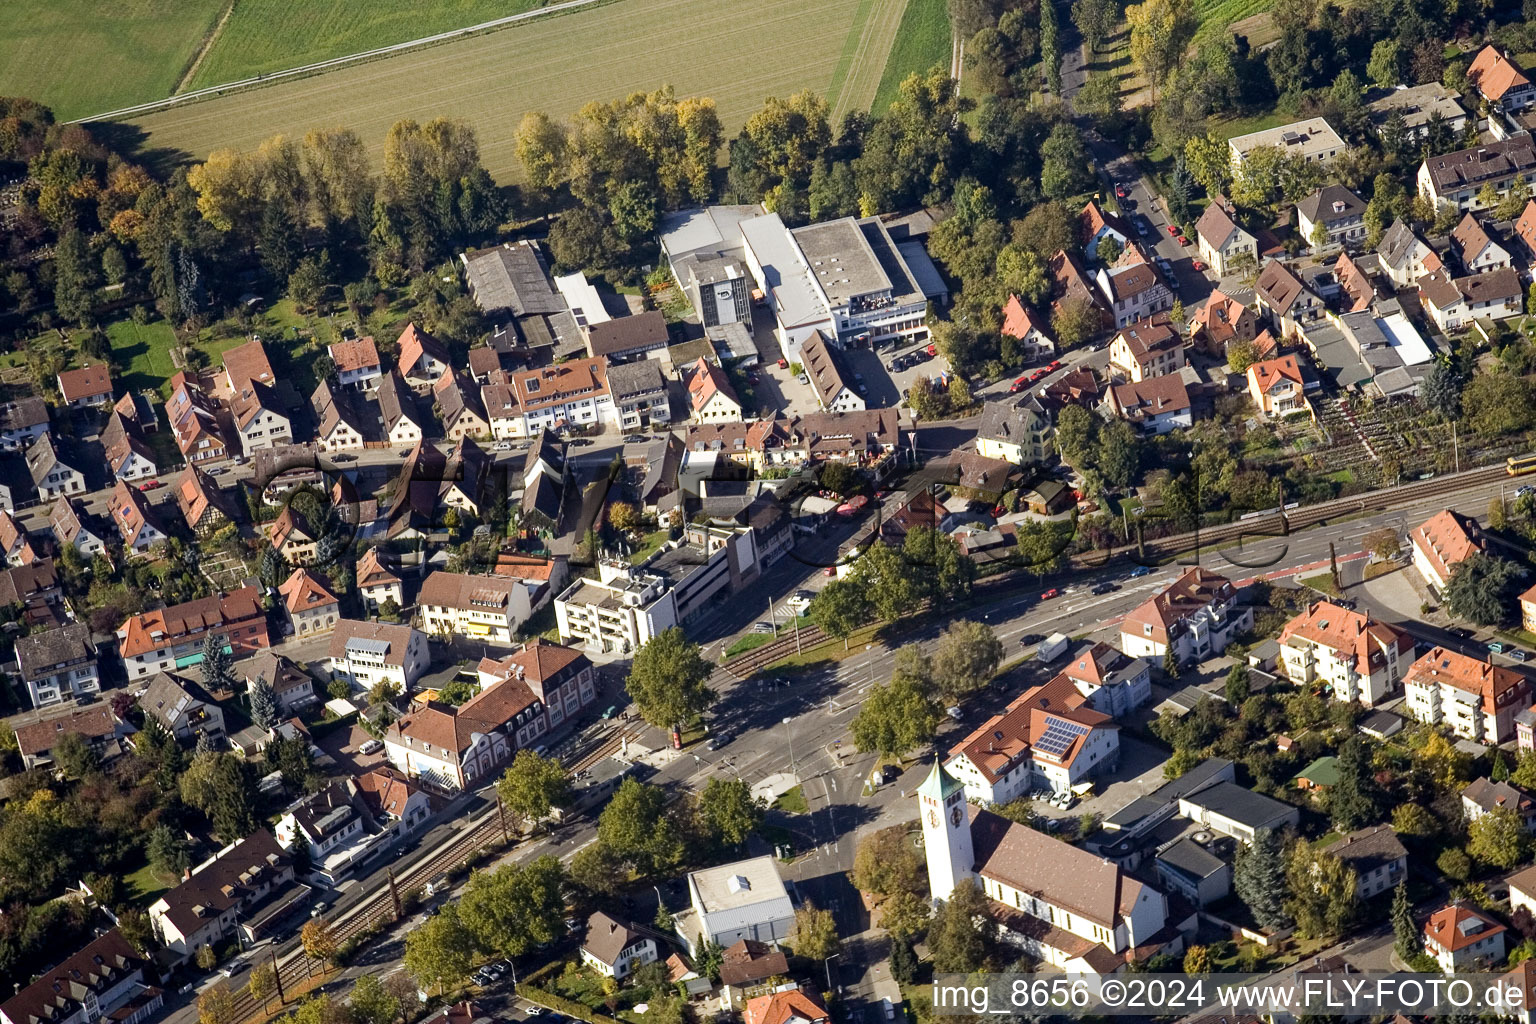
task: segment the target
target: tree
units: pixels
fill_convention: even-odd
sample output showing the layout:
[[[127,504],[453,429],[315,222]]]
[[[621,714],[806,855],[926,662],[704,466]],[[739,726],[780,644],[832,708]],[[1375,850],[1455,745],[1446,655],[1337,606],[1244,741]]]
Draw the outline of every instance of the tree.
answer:
[[[566,176],[568,137],[565,127],[544,113],[531,111],[522,116],[517,135],[517,154],[529,186],[543,195],[547,200]]]
[[[403,958],[404,966],[423,988],[437,987],[441,993],[450,985],[460,983],[469,975],[474,951],[474,938],[460,919],[458,903],[449,901],[441,911],[407,933]]]
[[[1054,0],[1039,0],[1039,41],[1041,62],[1048,88],[1056,96],[1062,96],[1060,36],[1058,17]]]
[[[1198,976],[1211,973],[1215,966],[1214,959],[1208,946],[1204,945],[1191,945],[1186,951],[1183,960],[1183,970],[1185,974]]]
[[[1481,552],[1475,552],[1454,566],[1443,591],[1448,610],[1456,616],[1481,625],[1493,625],[1507,621],[1514,589],[1526,573],[1519,565],[1506,559]]]
[[[1130,45],[1132,57],[1145,76],[1153,92],[1154,100],[1167,75],[1178,63],[1197,24],[1193,12],[1184,0],[1146,0],[1142,3],[1125,8],[1125,16],[1130,28]]]
[[[270,730],[279,720],[279,708],[275,692],[271,684],[262,676],[258,676],[248,686],[248,698],[252,722],[264,730]]]
[[[1233,890],[1263,928],[1287,927],[1292,921],[1285,904],[1289,893],[1283,842],[1280,833],[1271,829],[1256,830],[1252,844],[1239,848],[1233,875]]]
[[[1051,316],[1051,326],[1059,344],[1063,350],[1074,348],[1095,337],[1103,328],[1103,317],[1098,307],[1087,297],[1075,297],[1064,300]]]
[[[906,562],[894,548],[884,544],[873,544],[855,563],[851,577],[865,587],[875,615],[888,622],[895,622],[914,610],[920,597]]]
[[[367,974],[357,977],[348,1000],[350,1024],[393,1024],[401,1016],[403,1004],[399,995],[391,991],[374,974]]]
[[[921,936],[928,929],[932,909],[927,899],[913,892],[900,891],[886,899],[880,906],[882,925],[889,934],[900,943],[904,944]]]
[[[558,759],[541,755],[530,749],[519,750],[496,786],[497,794],[505,810],[519,820],[530,824],[546,817],[554,807],[561,806],[568,797],[569,781],[563,767]]]
[[[1484,863],[1507,871],[1524,860],[1530,848],[1530,836],[1524,828],[1517,812],[1510,807],[1497,807],[1474,820],[1468,828],[1467,853]]]
[[[830,911],[816,907],[814,903],[807,901],[795,912],[795,921],[789,944],[796,955],[814,959],[826,960],[839,951],[841,943],[835,920]]]
[[[1112,29],[1117,15],[1117,5],[1111,0],[1075,0],[1071,8],[1071,17],[1090,53],[1097,50],[1099,45]]]
[[[984,623],[961,619],[951,624],[941,636],[933,657],[933,673],[940,692],[948,700],[957,699],[986,685],[991,679],[1003,657],[1004,648],[990,627]]]
[[[1338,757],[1339,781],[1328,793],[1327,805],[1335,830],[1344,833],[1352,832],[1377,820],[1381,812],[1384,796],[1375,780],[1370,760],[1370,753],[1363,739],[1352,735],[1341,747]]]
[[[473,873],[459,902],[460,919],[477,946],[508,956],[520,956],[532,949],[552,941],[564,931],[566,873],[563,866],[556,856],[546,854],[526,864],[506,864],[492,871],[477,871]]]
[[[851,877],[855,886],[863,892],[888,898],[898,893],[920,893],[926,885],[926,862],[915,846],[908,823],[889,827],[867,835],[858,843]]]
[[[1171,680],[1177,680],[1180,674],[1180,661],[1173,645],[1169,644],[1166,649],[1162,667],[1165,677]]]
[[[247,984],[247,990],[252,1000],[260,1002],[265,1013],[269,999],[276,989],[277,981],[276,970],[269,961],[264,961],[253,966],[251,975]],[[388,1022],[380,1022],[380,1024],[388,1024]]]
[[[1459,419],[1462,404],[1463,378],[1449,359],[1439,359],[1431,366],[1423,381],[1422,392],[1426,405],[1447,420]]]
[[[1229,670],[1224,687],[1224,695],[1229,706],[1235,708],[1240,707],[1250,694],[1250,677],[1247,667],[1241,664],[1233,664]]]
[[[1118,419],[1100,429],[1097,462],[1097,466],[1106,483],[1115,488],[1129,487],[1136,480],[1141,461],[1141,442],[1134,428],[1126,421]]]
[[[766,801],[753,796],[750,785],[740,778],[728,779],[714,776],[697,798],[697,807],[700,818],[707,824],[714,835],[724,845],[732,847],[738,846],[761,825],[766,809]]]
[[[333,272],[329,255],[325,249],[317,255],[307,256],[300,260],[288,277],[287,282],[289,295],[300,308],[324,312],[326,294],[332,283]]]
[[[616,854],[630,860],[643,875],[673,866],[681,860],[684,852],[682,839],[675,825],[667,814],[667,800],[663,789],[643,784],[632,778],[626,778],[599,816],[598,839]]]
[[[928,690],[915,681],[899,674],[888,684],[877,685],[871,688],[850,728],[857,749],[864,753],[874,752],[886,757],[898,757],[933,739],[941,718],[941,709]]]
[[[571,881],[595,896],[613,896],[621,890],[629,878],[630,868],[627,860],[605,843],[600,841],[587,844],[573,856],[570,866]]]
[[[1529,381],[1521,376],[1501,369],[1476,374],[1463,390],[1461,406],[1467,427],[1486,437],[1497,437],[1527,430],[1536,420],[1536,411],[1532,407],[1536,392]]]
[[[627,691],[645,720],[655,727],[676,730],[707,708],[717,695],[706,685],[712,668],[701,656],[699,645],[689,642],[681,627],[670,627],[644,644],[635,654],[626,686]]]
[[[1422,838],[1432,836],[1439,831],[1439,823],[1431,813],[1421,805],[1416,803],[1405,803],[1394,808],[1392,815],[1392,827],[1399,835]]]
[[[698,955],[694,959],[695,969],[702,975],[709,978],[713,981],[718,981],[720,970],[723,964],[723,948],[713,940],[706,938],[701,944]]]
[[[849,580],[837,579],[827,584],[812,601],[807,613],[811,621],[827,635],[845,640],[845,650],[848,636],[855,629],[869,620],[871,609],[865,589]]]
[[[1404,60],[1401,44],[1395,39],[1380,39],[1373,45],[1366,71],[1368,76],[1374,84],[1382,88],[1393,88],[1403,80]]]
[[[1365,535],[1363,542],[1365,549],[1376,558],[1380,560],[1389,560],[1397,557],[1401,549],[1397,531],[1389,526],[1379,530],[1373,531]]]
[[[78,230],[71,228],[60,236],[54,255],[54,294],[55,306],[60,316],[68,320],[83,323],[89,319],[95,307],[95,289],[98,283],[97,265],[92,258],[84,235]]]
[[[223,638],[210,631],[205,637],[202,647],[202,666],[205,683],[210,690],[233,690],[233,676],[230,665],[230,657],[225,648],[226,644]]]
[[[56,766],[68,777],[74,779],[82,779],[100,769],[100,757],[96,749],[78,733],[71,732],[61,735],[53,746],[52,753]]]
[[[1059,523],[1034,519],[1028,519],[1017,524],[1015,546],[1021,566],[1036,576],[1043,577],[1062,570],[1068,565],[1068,554],[1073,537],[1071,523]]]
[[[1347,863],[1304,840],[1293,842],[1287,857],[1286,876],[1292,897],[1285,904],[1287,914],[1295,920],[1298,931],[1308,937],[1336,936],[1345,933],[1356,910],[1356,872]]]
[[[987,912],[986,898],[974,880],[966,878],[960,881],[940,908],[929,926],[927,940],[934,970],[940,972],[969,973],[981,969],[985,964],[989,947],[995,938],[995,925]]]
[[[146,852],[152,868],[162,876],[174,878],[180,878],[190,865],[190,854],[187,843],[168,825],[162,823],[155,826],[150,833],[146,847]]]
[[[1415,924],[1407,894],[1406,881],[1400,881],[1394,891],[1390,914],[1395,940],[1395,950],[1399,958],[1406,960],[1421,951],[1421,933]]]
[[[302,945],[308,957],[321,963],[322,967],[327,968],[338,950],[338,941],[329,923],[323,918],[312,918],[303,925],[300,935]]]
[[[1040,148],[1041,161],[1040,186],[1043,193],[1051,199],[1066,200],[1084,191],[1090,182],[1087,153],[1078,129],[1069,123],[1063,122],[1056,125]],[[1166,0],[1149,0],[1160,4]]]
[[[641,525],[641,518],[635,506],[626,502],[617,501],[610,503],[608,509],[608,518],[610,523],[615,529],[625,533],[633,533],[638,531]]]
[[[1437,731],[1428,732],[1423,744],[1413,754],[1413,765],[1416,772],[1424,776],[1432,787],[1441,794],[1460,789],[1468,780],[1471,761],[1470,756],[1457,748],[1442,734]]]
[[[234,997],[225,984],[221,982],[205,990],[197,999],[199,1024],[235,1024],[236,1018]]]
[[[1436,868],[1448,878],[1457,882],[1464,882],[1470,877],[1472,870],[1472,862],[1467,853],[1460,849],[1453,847],[1448,847],[1442,851],[1436,860]]]
[[[201,970],[207,971],[212,969],[217,964],[217,954],[210,944],[204,944],[197,949],[193,959]]]

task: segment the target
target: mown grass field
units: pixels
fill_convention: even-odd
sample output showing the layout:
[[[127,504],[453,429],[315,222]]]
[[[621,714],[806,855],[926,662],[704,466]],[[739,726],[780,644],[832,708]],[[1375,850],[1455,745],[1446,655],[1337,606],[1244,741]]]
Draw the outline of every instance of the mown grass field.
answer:
[[[787,95],[805,87],[826,91],[840,62],[861,0],[722,0],[709,8],[707,18],[687,0],[623,0],[301,79],[231,94],[135,119],[148,150],[197,159],[224,145],[249,149],[275,133],[297,138],[315,126],[347,125],[359,132],[377,156],[390,125],[401,118],[458,117],[475,125],[485,166],[502,181],[517,178],[516,130],[524,112],[538,109],[563,118],[584,103],[671,84],[679,95],[713,96],[727,133],[734,133],[767,95]],[[870,67],[886,68],[886,54],[871,46],[864,59]],[[918,0],[919,5],[936,5],[942,15],[943,0]],[[934,49],[931,39],[921,51],[924,61]],[[946,33],[940,59],[949,60]],[[904,56],[902,73],[916,65]]]
[[[223,0],[115,0],[110,4],[87,0],[15,0],[0,9],[0,95],[29,96],[52,107],[59,120],[68,120],[168,96],[222,12]]]
[[[898,96],[900,83],[912,72],[925,72],[935,64],[950,65],[952,58],[951,32],[946,0],[908,0],[894,43],[884,64],[884,69],[870,108],[875,113],[883,113]]]
[[[189,87],[198,89],[403,42],[520,13],[542,5],[539,0],[434,0],[430,4],[412,0],[333,0],[238,0],[234,12],[203,60]]]

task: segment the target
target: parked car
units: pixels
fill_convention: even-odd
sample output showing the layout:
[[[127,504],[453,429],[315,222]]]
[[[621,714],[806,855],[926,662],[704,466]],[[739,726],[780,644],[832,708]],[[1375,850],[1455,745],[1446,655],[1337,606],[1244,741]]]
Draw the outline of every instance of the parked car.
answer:
[[[1021,646],[1029,646],[1043,642],[1046,638],[1044,634],[1034,633],[1028,633],[1020,637],[1020,642]]]
[[[1485,648],[1492,653],[1502,653],[1505,649],[1505,645],[1503,642],[1495,640],[1487,643]]]
[[[1040,594],[1040,599],[1042,601],[1055,599],[1061,596],[1061,591],[1057,588],[1051,588]]]
[[[1206,265],[1201,260],[1197,259],[1192,261],[1192,266],[1194,270],[1202,272],[1206,269]]]
[[[365,755],[371,755],[378,752],[383,749],[383,742],[375,738],[370,738],[360,745],[359,752]]]
[[[808,375],[802,371],[798,378],[801,383],[809,386],[810,382]]]
[[[1106,594],[1118,590],[1118,585],[1110,581],[1105,581],[1093,587],[1091,593],[1097,595]]]
[[[716,751],[728,744],[733,740],[733,735],[728,732],[717,734],[711,737],[707,744],[707,749],[711,751]]]
[[[340,453],[332,457],[332,461],[339,463],[357,462],[357,455],[346,453]]]
[[[1512,647],[1507,652],[1510,657],[1517,661],[1523,662],[1527,660],[1527,651],[1517,647]]]
[[[1151,575],[1154,570],[1150,567],[1146,566],[1139,566],[1129,573],[1129,578],[1139,578]]]
[[[1187,246],[1190,244],[1188,238],[1182,233],[1177,236],[1178,243],[1182,246]]]
[[[1151,234],[1151,227],[1150,223],[1145,216],[1137,215],[1134,222],[1136,230],[1141,237],[1145,238]]]
[[[507,441],[501,441],[492,446],[492,451],[512,451],[514,447],[513,442]]]

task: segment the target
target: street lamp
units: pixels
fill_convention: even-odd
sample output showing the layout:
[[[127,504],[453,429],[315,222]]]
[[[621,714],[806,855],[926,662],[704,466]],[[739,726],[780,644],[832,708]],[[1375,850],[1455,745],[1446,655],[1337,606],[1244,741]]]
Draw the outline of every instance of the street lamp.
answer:
[[[786,733],[791,759],[791,774],[797,774],[793,746],[792,732],[789,728],[792,721],[792,716],[787,716],[782,719],[783,724],[786,728]]]
[[[842,954],[840,952],[829,955],[824,961],[824,967],[827,973],[827,990],[832,993],[833,987],[830,977],[830,960],[838,957]]]

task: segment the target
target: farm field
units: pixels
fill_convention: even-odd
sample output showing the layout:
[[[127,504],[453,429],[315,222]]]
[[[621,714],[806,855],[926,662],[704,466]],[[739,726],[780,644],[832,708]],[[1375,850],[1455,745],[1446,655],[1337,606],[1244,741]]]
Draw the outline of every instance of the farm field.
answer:
[[[872,112],[883,113],[897,97],[900,84],[909,74],[925,72],[935,64],[950,65],[952,58],[951,31],[946,0],[908,0],[893,46],[885,63],[878,87],[870,107]]]
[[[1196,0],[1195,11],[1199,24],[1194,41],[1195,46],[1213,42],[1221,37],[1233,23],[1242,21],[1269,9],[1274,0]]]
[[[850,110],[871,108],[885,72],[885,58],[881,56],[890,54],[908,6],[908,0],[860,0],[853,24],[845,39],[843,51],[826,93],[834,124],[839,123],[843,114]]]
[[[402,118],[458,117],[476,126],[486,169],[503,181],[517,178],[519,171],[515,154],[516,128],[525,112],[538,109],[563,118],[583,104],[671,84],[679,96],[713,96],[727,133],[734,133],[767,95],[787,95],[805,87],[827,91],[854,26],[860,0],[721,0],[704,19],[687,0],[622,0],[616,3],[563,14],[310,77],[239,92],[144,116],[129,123],[144,133],[145,152],[196,159],[219,147],[251,148],[275,133],[297,138],[315,126],[346,125],[358,131],[377,156],[390,125]],[[862,65],[885,68],[887,54],[872,46],[847,75],[862,74]],[[943,0],[918,0],[922,4],[943,9]],[[949,57],[946,35],[941,60]]]
[[[0,95],[26,95],[52,107],[58,120],[67,120],[169,96],[222,11],[223,0],[118,0],[109,4],[80,0],[18,0],[5,6],[4,29],[0,33]]]
[[[238,0],[232,15],[208,51],[188,88],[203,88],[424,37],[509,16],[540,6],[540,0],[436,0],[425,4],[412,0],[331,0],[321,3],[310,0]]]

